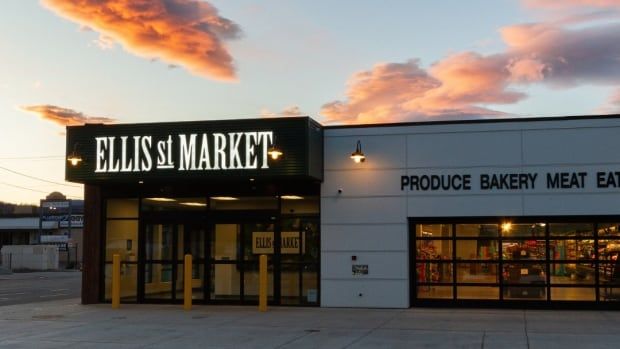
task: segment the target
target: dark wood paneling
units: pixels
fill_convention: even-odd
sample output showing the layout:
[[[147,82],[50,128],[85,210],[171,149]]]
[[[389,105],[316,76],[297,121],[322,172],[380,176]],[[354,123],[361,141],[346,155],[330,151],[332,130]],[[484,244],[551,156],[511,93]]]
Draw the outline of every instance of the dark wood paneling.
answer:
[[[84,193],[85,201],[84,213],[83,248],[82,296],[82,304],[88,304],[99,303],[99,297],[100,291],[103,286],[101,283],[102,262],[101,258],[102,220],[103,209],[102,211],[101,188],[95,185],[85,185]]]

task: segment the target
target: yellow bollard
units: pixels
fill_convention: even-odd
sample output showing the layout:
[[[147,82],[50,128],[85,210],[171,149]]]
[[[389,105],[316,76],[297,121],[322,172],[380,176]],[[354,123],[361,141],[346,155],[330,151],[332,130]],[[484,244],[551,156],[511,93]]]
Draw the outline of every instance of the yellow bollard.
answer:
[[[112,308],[117,310],[120,306],[120,293],[121,287],[120,282],[121,272],[120,274],[121,269],[120,267],[121,263],[120,254],[114,254],[113,257],[112,280]]]
[[[259,311],[263,312],[267,312],[267,304],[268,282],[267,257],[267,255],[260,255],[259,262]]]
[[[192,287],[192,255],[186,254],[184,258],[184,310],[191,310],[192,306],[192,296],[193,292]]]

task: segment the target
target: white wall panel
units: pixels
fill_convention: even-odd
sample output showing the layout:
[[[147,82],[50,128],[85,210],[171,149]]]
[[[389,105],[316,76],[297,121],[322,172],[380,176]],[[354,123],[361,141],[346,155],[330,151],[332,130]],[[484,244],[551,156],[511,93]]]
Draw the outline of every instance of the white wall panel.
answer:
[[[377,224],[384,223],[406,223],[406,197],[363,197],[357,198],[335,197],[328,197],[326,198],[321,198],[321,222],[327,224],[345,224],[352,223],[356,224],[363,223]]]
[[[489,216],[522,215],[522,200],[521,195],[498,195],[447,196],[411,196],[408,200],[408,217],[431,217],[472,216]]]
[[[435,167],[506,166],[521,163],[521,131],[499,131],[497,132],[447,133],[431,134],[418,134],[408,136],[407,168]]]
[[[620,215],[620,195],[616,194],[566,194],[562,195],[533,195],[524,197],[524,215],[616,215]]]
[[[357,252],[322,252],[322,265],[326,266],[322,269],[321,274],[322,278],[331,279],[356,279],[360,280],[377,279],[408,279],[408,252],[404,251],[400,252]],[[352,264],[363,265],[368,265],[368,275],[352,275]],[[353,254],[357,258],[356,261],[352,261]]]
[[[400,195],[405,195],[406,193],[400,190],[400,176],[404,174],[406,170],[378,170],[365,169],[361,170],[338,170],[324,171],[324,183],[321,188],[321,196],[341,196],[345,197],[354,196],[377,196]],[[343,189],[342,193],[338,195],[338,189]]]
[[[380,308],[405,308],[409,306],[409,288],[407,280],[363,280],[321,280],[321,306],[326,307],[357,307]]]
[[[545,164],[549,163],[562,164],[578,164],[620,162],[620,152],[614,150],[620,149],[620,127],[608,127],[604,128],[551,129],[547,130],[526,131],[523,136],[524,148],[524,164]]]
[[[406,148],[405,144],[406,140],[405,136],[392,135],[394,136],[325,137],[324,140],[324,166],[325,170],[336,169],[375,169],[404,168],[406,160]],[[360,140],[363,152],[367,158],[365,162],[361,163],[354,163],[350,157],[351,153],[355,151],[357,140]]]
[[[322,252],[327,251],[408,251],[408,228],[406,223],[396,224],[364,225],[360,224],[354,225],[335,225],[323,224],[321,227],[321,246]]]

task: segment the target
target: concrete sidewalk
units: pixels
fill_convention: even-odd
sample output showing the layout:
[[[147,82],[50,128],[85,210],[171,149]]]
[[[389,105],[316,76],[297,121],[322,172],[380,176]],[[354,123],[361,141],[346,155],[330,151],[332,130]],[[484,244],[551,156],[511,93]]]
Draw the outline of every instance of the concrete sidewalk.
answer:
[[[191,312],[182,311],[182,305],[122,305],[121,310],[112,310],[109,305],[79,305],[77,299],[0,307],[0,347],[15,348],[270,348],[542,348],[618,348],[620,344],[620,312],[580,311],[434,309],[381,310],[369,309],[334,309],[271,307],[267,313],[258,313],[255,307],[221,306],[195,306]]]

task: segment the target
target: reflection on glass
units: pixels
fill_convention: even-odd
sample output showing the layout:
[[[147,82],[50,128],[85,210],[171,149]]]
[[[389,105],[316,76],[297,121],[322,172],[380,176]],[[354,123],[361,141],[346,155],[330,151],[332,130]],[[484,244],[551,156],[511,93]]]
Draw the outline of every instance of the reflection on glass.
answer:
[[[318,293],[319,295],[318,282],[319,276],[315,266],[313,265],[308,265],[302,268],[302,303],[307,304],[318,304]]]
[[[598,234],[599,238],[609,237],[611,236],[615,237],[620,236],[620,223],[599,223],[598,226]]]
[[[205,258],[204,248],[205,250],[205,238],[206,234],[204,229],[200,226],[186,225],[179,227],[179,243],[178,256],[179,260],[183,260],[185,254],[191,254],[194,260]]]
[[[427,260],[429,259],[434,260],[440,259],[441,260],[452,260],[452,240],[417,240],[416,245],[416,258],[420,260],[422,259]]]
[[[319,246],[319,222],[317,218],[290,218],[282,220],[282,240],[283,238],[281,253],[282,251],[282,262],[296,262],[300,261],[307,262],[318,262],[320,249]],[[285,246],[286,239],[292,237],[301,238],[302,243],[298,245],[299,249],[295,249],[296,244]]]
[[[585,223],[550,223],[549,226],[549,232],[550,236],[557,236],[578,237],[582,236],[585,237],[589,237],[593,236],[593,231],[594,229],[593,224]]]
[[[493,240],[482,239],[480,240],[456,240],[456,254],[457,260],[497,260],[499,256],[498,240]]]
[[[589,288],[555,287],[551,287],[551,301],[595,301],[596,299],[595,287]]]
[[[448,263],[428,262],[417,262],[416,265],[416,272],[417,282],[424,283],[453,282],[453,276],[452,272],[453,264],[449,262]]]
[[[244,273],[244,300],[254,300],[258,301],[259,281],[259,273],[258,266],[246,265]],[[270,267],[268,271],[268,300],[273,300],[273,269]]]
[[[282,264],[281,271],[281,304],[301,304],[300,293],[300,266],[297,264]]]
[[[301,199],[293,199],[295,196],[282,196],[281,205],[281,214],[312,214],[319,213],[320,207],[320,201],[319,197],[315,196],[306,197],[298,196],[297,197]]]
[[[543,223],[513,224],[515,223],[504,222],[501,226],[501,230],[502,236],[507,237],[545,237],[546,225],[547,224]]]
[[[588,263],[552,263],[550,266],[550,278],[551,284],[594,284],[595,280],[595,265]]]
[[[546,260],[546,244],[545,240],[503,240],[502,245],[503,260]]]
[[[423,285],[417,287],[417,298],[424,299],[453,299],[453,286],[436,286],[432,285],[432,286]]]
[[[236,264],[217,264],[212,265],[211,274],[211,300],[240,300],[240,275],[238,267]]]
[[[457,286],[457,299],[474,299],[495,300],[499,299],[499,286]]]
[[[152,299],[172,299],[172,264],[168,263],[147,263],[145,270],[145,298]]]
[[[206,198],[202,197],[179,198],[159,197],[151,197],[142,199],[142,211],[151,212],[174,211],[205,211],[207,208],[207,202]]]
[[[106,207],[107,217],[110,218],[138,218],[138,199],[108,199]]]
[[[249,261],[258,261],[260,254],[267,254],[270,261],[272,258],[275,246],[274,223],[251,223],[242,225],[244,236],[243,242],[244,260]],[[288,237],[289,239],[281,242],[285,242],[292,240],[291,246],[285,245],[281,245],[282,250],[286,248],[284,252],[293,250],[297,250],[302,246],[299,246],[299,240],[294,240],[294,235],[298,236],[298,232],[292,232],[292,234],[283,234],[284,237]]]
[[[121,301],[134,302],[137,300],[137,264],[133,264],[121,263],[121,294]],[[111,298],[112,270],[112,264],[105,264],[104,276],[105,300],[110,302]]]
[[[499,283],[498,270],[498,263],[478,263],[473,262],[469,263],[457,263],[457,283]]]
[[[105,258],[107,262],[111,262],[113,254],[119,254],[122,261],[134,262],[137,261],[138,249],[138,220],[108,220],[106,226],[106,237]]]
[[[201,300],[204,298],[203,295],[204,277],[203,279],[204,271],[204,267],[202,263],[198,264],[194,263],[192,269],[192,300]],[[184,282],[185,278],[184,271],[184,265],[180,263],[177,267],[177,276],[175,289],[176,295],[176,299],[184,299]]]
[[[210,204],[211,202],[211,209],[220,210],[278,210],[278,199],[275,197],[225,197],[221,196],[219,197],[211,197]]]
[[[146,233],[145,237],[146,241],[146,260],[171,260],[173,257],[173,246],[174,224],[148,224],[146,227]]]
[[[493,238],[498,237],[499,233],[499,224],[456,224],[456,237],[474,237]]]
[[[215,224],[215,233],[213,234],[212,251],[212,258],[219,261],[233,260],[237,260],[237,241],[239,240],[240,230],[240,226],[237,224]]]
[[[550,256],[552,260],[559,260],[582,261],[586,262],[595,259],[595,253],[594,240],[590,239],[576,240],[571,239],[567,240],[550,240]]]
[[[518,286],[512,285],[510,286],[504,286],[504,299],[527,300],[546,301],[546,289],[544,285]]]
[[[416,237],[434,238],[451,237],[452,235],[452,224],[417,224],[416,227]]]

